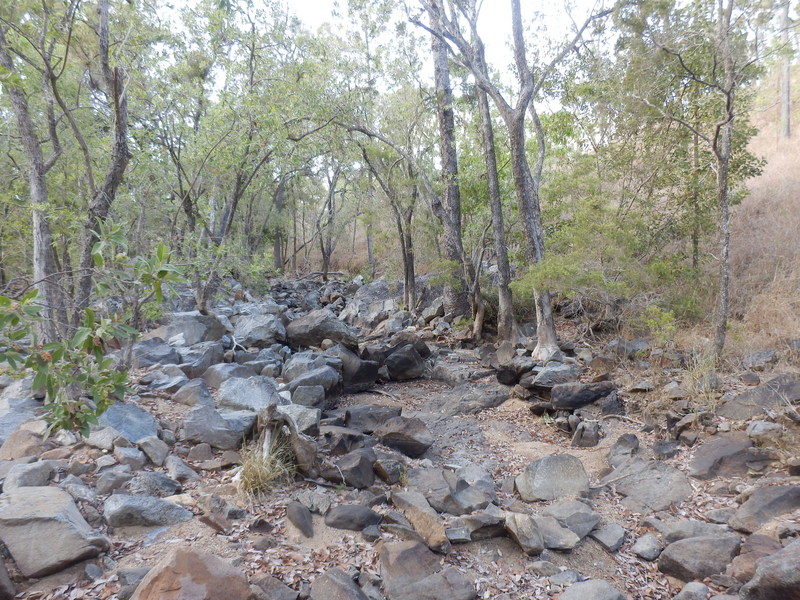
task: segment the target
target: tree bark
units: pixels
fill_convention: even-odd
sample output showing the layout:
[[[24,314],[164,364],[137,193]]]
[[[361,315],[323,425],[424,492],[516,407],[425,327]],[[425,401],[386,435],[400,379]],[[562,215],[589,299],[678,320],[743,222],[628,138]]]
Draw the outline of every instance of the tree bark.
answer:
[[[787,53],[781,60],[780,103],[780,136],[788,140],[791,136],[791,61]],[[789,49],[789,16],[790,0],[783,0],[781,7],[781,20],[780,24],[781,32],[781,43],[783,51],[788,53]]]

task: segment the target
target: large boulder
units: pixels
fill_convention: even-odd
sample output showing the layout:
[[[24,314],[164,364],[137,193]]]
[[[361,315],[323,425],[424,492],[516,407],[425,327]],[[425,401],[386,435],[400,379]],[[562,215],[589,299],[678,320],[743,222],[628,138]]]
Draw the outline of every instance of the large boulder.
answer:
[[[358,332],[337,318],[335,314],[328,309],[324,308],[309,313],[290,322],[286,329],[286,335],[289,345],[295,348],[307,348],[313,346],[320,346],[323,340],[329,339],[346,347],[356,349],[358,344]]]
[[[242,443],[242,435],[212,406],[200,404],[192,408],[185,419],[183,426],[185,440],[200,443],[204,442],[216,448],[223,449],[231,449],[236,448]]]
[[[626,600],[626,596],[606,581],[601,579],[591,579],[570,585],[564,593],[560,596],[560,600]]]
[[[412,344],[407,344],[398,348],[386,357],[384,363],[388,371],[390,378],[395,381],[402,381],[419,378],[424,374],[426,367],[426,362],[416,349]]]
[[[343,389],[344,393],[356,393],[370,389],[378,378],[378,373],[380,365],[377,361],[363,360],[356,354],[341,344],[338,344],[327,350],[325,354],[339,358],[342,362],[342,371]]]
[[[179,366],[189,379],[200,377],[211,365],[223,362],[224,352],[223,343],[216,341],[209,341],[207,342],[202,342],[181,350],[181,363]]]
[[[741,393],[724,403],[717,411],[718,415],[729,419],[744,420],[761,416],[767,412],[780,409],[788,404],[793,404],[800,401],[800,377],[793,374],[787,374],[778,376],[765,383]]]
[[[719,573],[723,573],[739,549],[741,541],[737,535],[730,534],[725,536],[713,536],[686,538],[668,545],[659,556],[658,563],[659,571],[685,581],[701,580]]]
[[[774,554],[760,559],[757,563],[755,575],[740,591],[740,600],[800,600],[800,540],[796,540]]]
[[[401,407],[397,406],[363,405],[356,405],[348,408],[345,412],[345,426],[349,428],[356,429],[364,433],[369,434],[373,433],[376,429],[390,419],[401,415]]]
[[[180,548],[174,548],[143,578],[130,600],[251,600],[251,591],[246,576],[239,570],[217,556],[196,550]]]
[[[622,503],[629,510],[643,514],[664,510],[686,500],[693,493],[693,489],[686,475],[678,469],[661,461],[649,461],[634,457],[624,462],[601,481],[602,484],[607,485],[624,496]]]
[[[173,394],[172,399],[178,403],[190,406],[194,406],[199,404],[210,405],[214,404],[213,398],[207,385],[203,379],[192,379]]]
[[[113,494],[105,501],[104,512],[104,518],[111,527],[138,526],[158,526],[173,525],[190,520],[193,516],[192,512],[176,504],[155,497],[120,494]]]
[[[551,392],[551,402],[556,409],[561,410],[575,410],[588,405],[608,395],[616,390],[616,386],[613,382],[607,381],[592,383],[582,383],[578,382],[566,383],[560,383],[553,386]]]
[[[524,501],[554,500],[566,497],[575,497],[587,495],[589,488],[589,480],[583,465],[579,459],[569,454],[545,456],[527,465],[523,471],[515,480],[515,486]]]
[[[800,509],[800,485],[787,485],[783,486],[765,486],[754,491],[748,499],[739,508],[728,523],[731,528],[747,532],[753,532],[774,518]]]
[[[169,341],[184,346],[192,346],[201,342],[214,341],[219,341],[226,332],[225,325],[215,316],[202,314],[197,311],[173,313],[170,322],[166,328],[164,337]]]
[[[474,586],[454,568],[448,567],[443,570],[439,558],[418,541],[384,543],[380,551],[380,572],[389,600],[440,600],[444,598],[448,600],[470,600],[476,596]]]
[[[283,342],[286,338],[286,331],[280,319],[270,313],[263,315],[247,315],[239,317],[236,321],[235,328],[233,333],[236,343],[246,348],[253,347],[263,348],[271,345],[277,342]]]
[[[133,444],[147,437],[158,435],[158,426],[154,417],[146,410],[138,406],[126,403],[118,403],[109,407],[98,419],[98,424],[102,427],[112,427],[123,437]]]
[[[539,555],[544,549],[544,541],[541,533],[534,518],[527,514],[510,512],[506,514],[505,523],[505,527],[509,535],[520,547],[526,555]]]
[[[720,476],[746,476],[748,471],[747,461],[749,457],[748,450],[754,445],[745,432],[731,432],[716,435],[714,439],[699,446],[695,451],[694,456],[689,466],[689,476],[699,479],[709,479]]]
[[[434,439],[424,422],[417,418],[409,418],[398,416],[390,419],[377,428],[374,433],[381,443],[389,447],[397,450],[410,457],[415,458],[423,455],[433,443]]]
[[[289,384],[289,389],[292,393],[300,387],[305,387],[322,386],[329,395],[337,392],[341,386],[341,374],[333,368],[326,365],[306,372],[293,379]]]
[[[218,406],[235,410],[249,410],[255,412],[260,412],[265,409],[271,404],[288,404],[288,401],[279,395],[273,382],[270,378],[259,376],[255,376],[247,378],[236,377],[225,380],[219,388],[218,401]]]
[[[72,498],[67,492],[54,487],[24,487],[3,493],[0,497],[0,538],[7,548],[25,577],[41,577],[58,571],[81,560],[96,556],[110,547],[108,540],[90,527],[78,510]]]
[[[162,338],[154,337],[133,344],[131,359],[131,367],[135,369],[150,367],[156,364],[176,364],[181,362],[181,356],[176,349],[168,344]]]
[[[311,585],[311,598],[314,600],[367,600],[369,599],[349,575],[340,569],[336,568],[332,568],[316,578]]]
[[[249,366],[236,363],[219,363],[211,366],[203,373],[202,378],[210,388],[220,388],[224,381],[233,378],[241,378],[245,379],[251,377],[256,376],[255,370]]]

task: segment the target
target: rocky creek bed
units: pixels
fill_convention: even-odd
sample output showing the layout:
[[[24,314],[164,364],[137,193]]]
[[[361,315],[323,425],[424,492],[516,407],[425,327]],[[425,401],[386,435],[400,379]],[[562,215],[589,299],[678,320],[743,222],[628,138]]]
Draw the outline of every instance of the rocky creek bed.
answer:
[[[418,317],[397,309],[397,293],[381,281],[368,285],[276,282],[269,296],[218,305],[213,315],[177,313],[135,346],[132,379],[138,393],[110,408],[89,437],[63,432],[44,440],[45,423],[29,380],[4,377],[0,408],[0,529],[5,569],[0,570],[0,598],[204,599],[379,600],[503,598],[741,600],[800,598],[800,466],[798,455],[800,379],[792,373],[773,373],[774,356],[768,352],[746,358],[744,374],[696,378],[683,367],[681,355],[659,355],[642,340],[619,340],[595,349],[565,339],[560,360],[537,365],[524,344],[474,347],[464,341],[435,297]],[[255,498],[241,492],[242,439],[283,429],[299,463],[298,475]]]

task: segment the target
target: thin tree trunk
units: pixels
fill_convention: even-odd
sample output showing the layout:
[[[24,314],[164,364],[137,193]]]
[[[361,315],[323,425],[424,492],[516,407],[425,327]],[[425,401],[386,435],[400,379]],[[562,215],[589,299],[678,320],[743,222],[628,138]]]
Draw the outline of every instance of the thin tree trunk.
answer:
[[[781,42],[782,48],[785,53],[781,61],[780,104],[781,113],[780,118],[780,133],[783,138],[787,139],[791,137],[791,61],[788,54],[789,50],[789,14],[790,0],[783,0],[781,7],[781,20],[780,24],[781,32]]]
[[[284,270],[284,263],[283,246],[284,242],[283,227],[283,215],[285,192],[285,179],[281,178],[279,182],[275,197],[276,217],[277,224],[274,232],[273,251],[273,264],[277,272],[282,274]]]

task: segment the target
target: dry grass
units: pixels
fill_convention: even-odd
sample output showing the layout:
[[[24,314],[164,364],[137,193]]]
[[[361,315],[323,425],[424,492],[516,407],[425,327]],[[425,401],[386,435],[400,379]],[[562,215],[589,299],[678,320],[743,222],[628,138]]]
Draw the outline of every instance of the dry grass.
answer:
[[[294,475],[296,469],[295,458],[287,438],[283,435],[279,434],[271,437],[267,453],[263,452],[264,442],[264,436],[254,441],[242,449],[242,466],[239,475],[239,486],[241,491],[250,498],[257,498],[276,484],[290,480]]]

